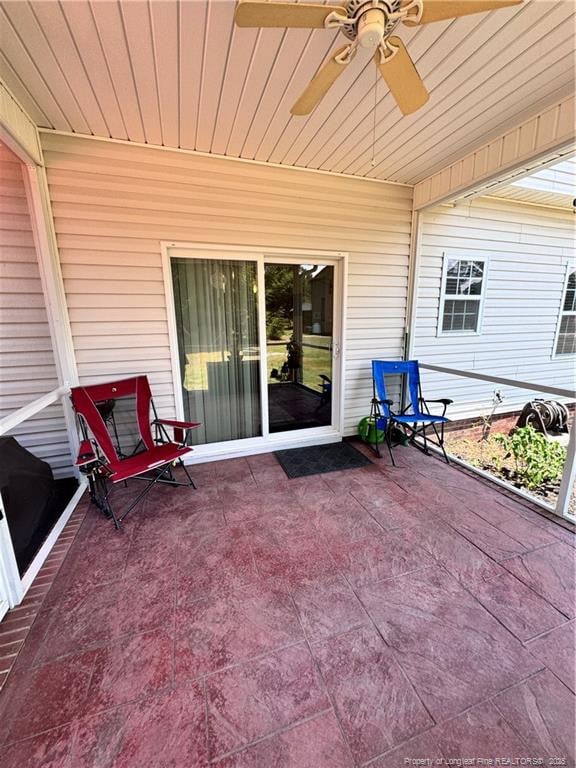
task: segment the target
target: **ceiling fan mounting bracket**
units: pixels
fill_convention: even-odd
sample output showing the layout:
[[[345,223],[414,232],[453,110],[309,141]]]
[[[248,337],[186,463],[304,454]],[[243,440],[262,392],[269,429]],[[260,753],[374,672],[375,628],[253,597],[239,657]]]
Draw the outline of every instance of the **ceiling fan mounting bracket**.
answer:
[[[353,59],[356,54],[357,50],[357,44],[354,42],[347,46],[339,53],[334,56],[334,61],[339,64],[347,64]]]
[[[343,25],[348,24],[352,22],[352,20],[346,16],[343,16],[336,11],[333,11],[327,15],[324,21],[324,26],[326,29],[330,29],[342,27]]]
[[[380,58],[380,64],[389,63],[393,57],[397,54],[399,50],[398,46],[392,44],[389,39],[384,39],[378,47],[378,54]]]
[[[400,9],[401,19],[409,26],[418,25],[421,21],[424,9],[423,0],[410,0]]]

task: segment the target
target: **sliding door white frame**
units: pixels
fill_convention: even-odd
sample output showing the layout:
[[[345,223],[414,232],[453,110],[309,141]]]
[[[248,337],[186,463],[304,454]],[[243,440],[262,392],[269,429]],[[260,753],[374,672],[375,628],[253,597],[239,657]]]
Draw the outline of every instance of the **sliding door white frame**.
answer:
[[[343,252],[296,249],[221,246],[176,242],[162,242],[161,247],[171,358],[172,375],[177,418],[183,419],[185,415],[183,401],[174,294],[172,281],[171,258],[179,258],[252,261],[257,264],[258,298],[258,336],[260,348],[260,389],[262,436],[194,446],[194,454],[190,457],[191,462],[236,457],[286,448],[340,441],[343,434],[343,408],[344,388],[343,383],[345,294],[348,254]],[[333,384],[332,425],[270,434],[268,417],[267,360],[264,267],[266,263],[321,263],[334,267],[334,286],[332,376]]]

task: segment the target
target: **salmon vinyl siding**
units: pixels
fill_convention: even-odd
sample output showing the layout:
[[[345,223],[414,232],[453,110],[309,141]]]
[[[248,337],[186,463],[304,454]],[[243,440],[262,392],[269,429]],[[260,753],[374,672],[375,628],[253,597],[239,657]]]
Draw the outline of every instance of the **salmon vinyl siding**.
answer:
[[[10,414],[59,386],[37,257],[34,244],[21,163],[9,150],[0,145],[0,419]],[[19,425],[11,433],[25,448],[50,464],[56,476],[70,475],[72,464],[62,406],[58,402]]]
[[[373,357],[398,358],[402,355],[406,307],[412,196],[410,187],[123,144],[43,133],[42,138],[56,230],[80,378],[84,382],[148,373],[154,392],[161,393],[161,409],[166,415],[174,412],[167,316],[161,268],[161,241],[176,241],[228,246],[253,246],[257,249],[284,248],[349,252],[344,349],[345,433],[354,434],[359,419],[368,413],[371,395],[370,362]]]

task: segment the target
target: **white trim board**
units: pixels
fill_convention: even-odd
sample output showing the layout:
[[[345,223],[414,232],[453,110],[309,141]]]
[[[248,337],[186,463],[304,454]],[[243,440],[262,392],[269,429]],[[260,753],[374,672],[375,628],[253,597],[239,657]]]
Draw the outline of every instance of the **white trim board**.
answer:
[[[0,522],[0,579],[6,587],[9,607],[12,608],[21,603],[39,571],[50,553],[62,531],[74,511],[87,488],[87,481],[82,479],[77,489],[62,512],[22,577],[20,577],[1,494],[0,497],[0,508],[2,515]]]
[[[52,549],[66,524],[74,511],[88,486],[87,480],[83,478],[80,483],[78,488],[70,500],[30,565],[23,576],[21,582],[23,592],[22,597],[26,594],[32,583]]]
[[[214,461],[241,458],[283,450],[335,443],[342,441],[344,435],[329,428],[319,428],[306,430],[295,431],[270,435],[267,439],[261,437],[195,446],[191,446],[194,450],[183,458],[184,465],[191,466]]]
[[[470,195],[487,195],[503,182],[526,175],[534,168],[574,152],[576,136],[574,119],[575,97],[570,95],[526,120],[512,129],[479,147],[441,170],[417,183],[414,188],[414,209],[425,209]]]
[[[17,100],[1,78],[0,80],[0,141],[8,147],[24,164],[31,166],[44,164],[37,126]]]
[[[24,180],[44,298],[55,364],[60,385],[67,388],[78,385],[79,381],[76,358],[69,316],[67,299],[64,286],[46,171],[44,167],[25,166]],[[79,445],[75,418],[67,398],[61,398],[72,457],[76,453]],[[74,473],[78,480],[80,476],[76,467],[73,467]]]

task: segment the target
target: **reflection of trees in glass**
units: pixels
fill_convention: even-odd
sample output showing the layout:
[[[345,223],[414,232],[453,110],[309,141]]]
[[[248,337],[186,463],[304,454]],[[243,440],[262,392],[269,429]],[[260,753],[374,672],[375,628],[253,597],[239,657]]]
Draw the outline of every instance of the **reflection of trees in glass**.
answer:
[[[292,320],[294,280],[294,269],[292,265],[267,265],[265,272],[265,286],[266,306],[268,317],[279,317],[288,320]]]
[[[299,292],[302,299],[306,300],[310,293],[310,278],[317,268],[316,266],[296,265],[265,265],[265,289],[267,318],[278,317],[291,321],[293,317],[295,293]]]

